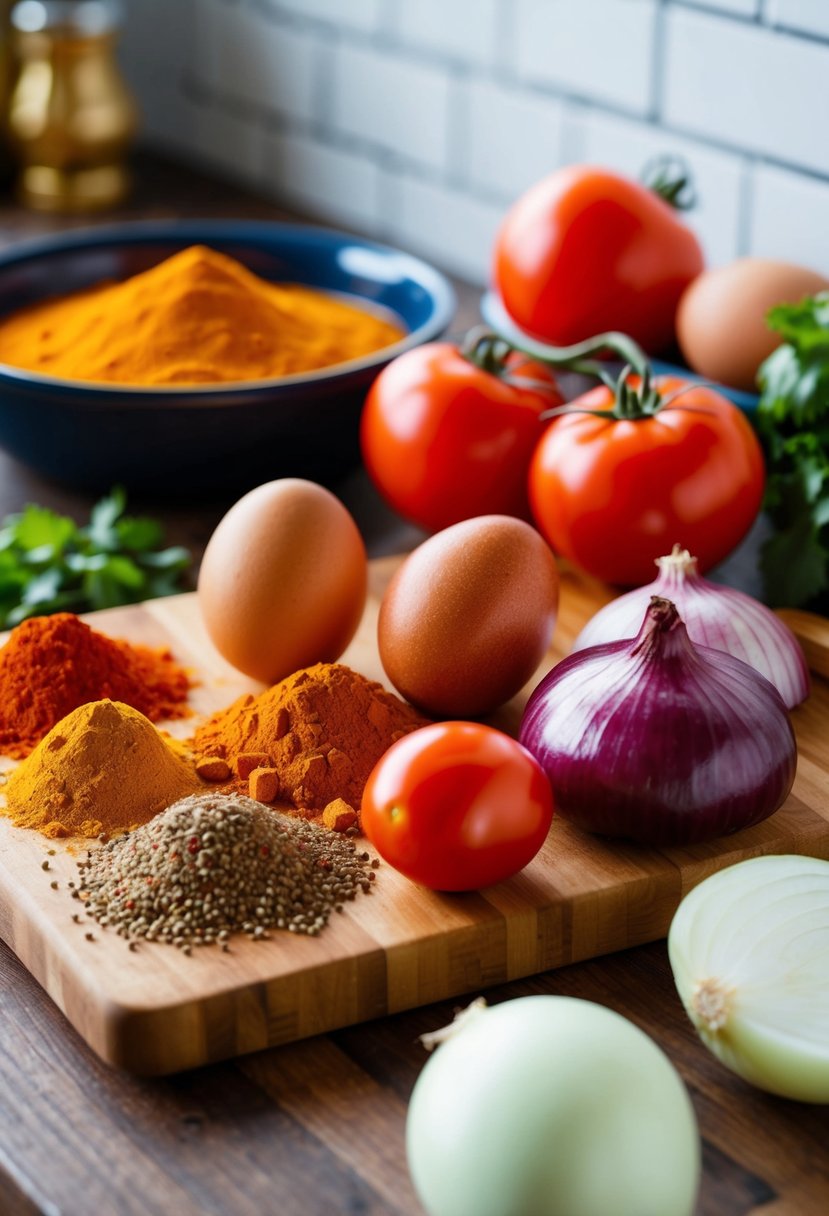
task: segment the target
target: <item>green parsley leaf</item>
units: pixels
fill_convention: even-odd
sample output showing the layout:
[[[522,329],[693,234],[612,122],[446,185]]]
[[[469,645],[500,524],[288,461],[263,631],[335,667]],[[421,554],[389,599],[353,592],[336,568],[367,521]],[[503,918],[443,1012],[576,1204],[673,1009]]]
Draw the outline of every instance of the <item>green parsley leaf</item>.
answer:
[[[125,508],[126,496],[122,487],[115,487],[108,496],[101,500],[93,507],[88,527],[82,530],[96,549],[107,551],[116,551],[120,545],[116,525]]]
[[[118,487],[93,507],[88,525],[79,528],[74,521],[35,504],[28,504],[23,511],[0,521],[0,628],[10,628],[30,616],[70,610],[78,612],[116,606],[180,591],[183,573],[192,561],[188,551],[180,547],[158,549],[163,542],[162,526],[154,519],[125,516],[126,494]]]
[[[138,553],[142,553],[152,550],[161,544],[163,540],[163,529],[157,521],[144,517],[131,517],[125,516],[117,521],[116,530],[120,547]]]
[[[89,554],[71,553],[66,556],[66,568],[73,573],[85,573],[101,571],[105,568],[110,558],[107,553],[95,553]]]
[[[766,455],[767,480],[764,506],[776,533],[767,541],[760,555],[767,599],[771,604],[823,608],[829,598],[829,292],[822,292],[795,305],[780,305],[768,314],[768,324],[782,334],[785,341],[762,365],[757,376],[762,390],[755,421]]]
[[[59,553],[65,546],[74,536],[76,529],[74,522],[67,517],[61,516],[45,508],[30,503],[20,515],[10,517],[3,523],[12,530],[14,544],[23,550],[31,551],[47,546]]]
[[[142,554],[140,558],[141,565],[149,569],[168,570],[182,570],[190,563],[190,552],[182,547],[176,546],[154,553]]]
[[[84,589],[91,605],[97,610],[119,606],[128,601],[124,596],[122,586],[104,570],[99,572],[88,575],[84,584]]]
[[[50,605],[58,595],[62,586],[62,573],[59,567],[55,567],[37,575],[27,583],[22,598],[25,605]]]
[[[130,557],[122,555],[113,555],[106,562],[105,573],[117,583],[124,587],[139,590],[144,588],[146,578],[143,572]]]
[[[784,304],[771,309],[767,317],[767,322],[772,329],[780,333],[785,341],[795,346],[798,350],[805,352],[818,346],[829,347],[829,292],[823,291],[792,305]]]
[[[786,571],[786,577],[776,589],[775,602],[780,607],[793,607],[809,602],[819,595],[829,584],[829,555],[820,541],[816,528],[811,525],[808,518],[804,516],[789,529],[776,534],[765,544],[761,557],[761,569],[767,579],[776,577],[779,571]]]

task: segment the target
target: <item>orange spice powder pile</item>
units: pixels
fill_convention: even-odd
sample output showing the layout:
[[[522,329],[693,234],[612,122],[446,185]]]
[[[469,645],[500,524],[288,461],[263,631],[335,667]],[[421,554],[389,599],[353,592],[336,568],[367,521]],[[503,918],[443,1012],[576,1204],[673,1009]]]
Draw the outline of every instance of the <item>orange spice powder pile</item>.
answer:
[[[127,704],[153,721],[188,716],[186,701],[191,682],[186,671],[176,663],[169,651],[114,640],[91,629],[74,614],[65,613],[30,619],[15,628],[0,653],[0,753],[16,758],[24,758],[62,718],[85,703],[107,699]]]
[[[257,697],[246,695],[198,726],[192,745],[199,756],[225,759],[245,785],[240,788],[261,798],[266,776],[274,781],[265,800],[287,802],[307,817],[321,817],[324,825],[342,830],[356,822],[364,787],[376,762],[396,739],[425,724],[426,720],[393,694],[343,664],[321,663],[296,672]],[[206,777],[203,766],[196,769]]]
[[[333,295],[301,285],[264,280],[231,257],[204,246],[192,246],[124,282],[106,283],[59,299],[41,301],[0,321],[0,360],[14,366],[74,380],[142,385],[176,385],[244,382],[305,372],[359,358],[401,340],[403,329],[360,304],[353,305]]]

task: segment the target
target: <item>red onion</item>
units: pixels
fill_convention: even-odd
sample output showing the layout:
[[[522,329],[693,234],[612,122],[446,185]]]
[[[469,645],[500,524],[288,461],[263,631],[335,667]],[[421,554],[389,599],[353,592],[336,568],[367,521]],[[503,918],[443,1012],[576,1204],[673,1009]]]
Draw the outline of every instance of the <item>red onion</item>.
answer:
[[[635,636],[651,597],[655,595],[667,598],[675,603],[693,642],[724,651],[748,663],[774,684],[788,708],[793,708],[807,697],[809,690],[809,671],[803,652],[795,636],[786,624],[767,607],[741,591],[711,582],[698,574],[696,558],[675,544],[672,554],[658,559],[659,574],[653,584],[635,589],[611,602],[594,615],[576,639],[572,651]]]
[[[768,817],[786,800],[795,776],[797,753],[794,733],[783,701],[771,683],[740,659],[692,642],[673,602],[653,596],[637,638],[594,647],[565,658],[541,681],[528,702],[521,726],[519,741],[539,760],[552,785],[557,813],[590,831],[659,846],[691,844],[748,827]]]

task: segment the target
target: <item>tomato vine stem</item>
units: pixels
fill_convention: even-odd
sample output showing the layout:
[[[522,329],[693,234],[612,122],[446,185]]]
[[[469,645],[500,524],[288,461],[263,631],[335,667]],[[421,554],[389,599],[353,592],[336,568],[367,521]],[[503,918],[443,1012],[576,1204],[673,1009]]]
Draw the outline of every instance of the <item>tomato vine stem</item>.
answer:
[[[618,419],[635,419],[652,415],[660,408],[661,400],[652,383],[652,369],[646,353],[628,335],[615,331],[606,332],[569,346],[559,347],[544,344],[523,334],[519,338],[482,327],[472,331],[462,349],[463,353],[481,366],[481,350],[517,351],[545,365],[593,376],[601,380],[616,396],[612,416]],[[608,351],[624,360],[626,365],[616,379],[600,359],[593,357]],[[545,419],[569,412],[580,412],[577,407],[562,406],[545,412],[541,417]],[[635,386],[628,381],[632,372],[638,376],[639,384]]]
[[[507,366],[508,356],[516,351],[543,365],[596,377],[615,395],[612,410],[593,410],[571,405],[555,407],[541,414],[540,419],[545,420],[571,413],[593,414],[600,417],[633,421],[654,416],[692,389],[717,386],[706,381],[694,381],[663,397],[653,383],[653,370],[646,354],[631,337],[620,332],[610,331],[565,347],[551,346],[526,336],[506,336],[487,326],[479,326],[469,332],[460,346],[461,355],[482,369],[520,387],[541,390],[551,387],[532,379],[513,377]],[[616,377],[601,359],[592,357],[608,351],[626,361],[621,371]],[[631,383],[631,376],[637,377],[638,383]]]
[[[689,167],[682,157],[672,154],[663,154],[653,158],[646,163],[642,171],[640,181],[677,211],[688,211],[697,206],[698,198]]]
[[[501,335],[492,329],[484,332],[507,343],[509,347],[547,365],[602,378],[606,369],[600,360],[592,357],[608,350],[630,365],[644,381],[650,378],[651,371],[647,356],[634,340],[622,332],[612,331],[597,335],[576,344],[559,347],[546,344],[524,335],[518,337]]]

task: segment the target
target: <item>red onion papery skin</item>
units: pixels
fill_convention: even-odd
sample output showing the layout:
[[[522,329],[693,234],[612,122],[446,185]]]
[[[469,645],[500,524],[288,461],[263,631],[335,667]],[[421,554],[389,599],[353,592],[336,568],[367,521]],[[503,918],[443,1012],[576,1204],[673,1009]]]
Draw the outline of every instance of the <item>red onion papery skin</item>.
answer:
[[[655,595],[669,599],[675,604],[693,643],[723,650],[748,663],[773,683],[790,710],[808,697],[810,680],[807,662],[798,641],[787,625],[766,606],[739,590],[711,582],[698,573],[696,559],[676,545],[672,554],[658,559],[659,574],[653,583],[630,591],[599,610],[581,631],[573,644],[573,652],[611,641],[635,637],[651,597]]]
[[[586,830],[654,846],[691,845],[748,827],[770,816],[785,800],[793,784],[797,761],[796,740],[785,706],[773,685],[748,665],[724,652],[693,645],[673,603],[654,596],[637,638],[587,649],[562,660],[541,682],[528,700],[519,735],[520,742],[538,759],[551,782],[557,813]]]

